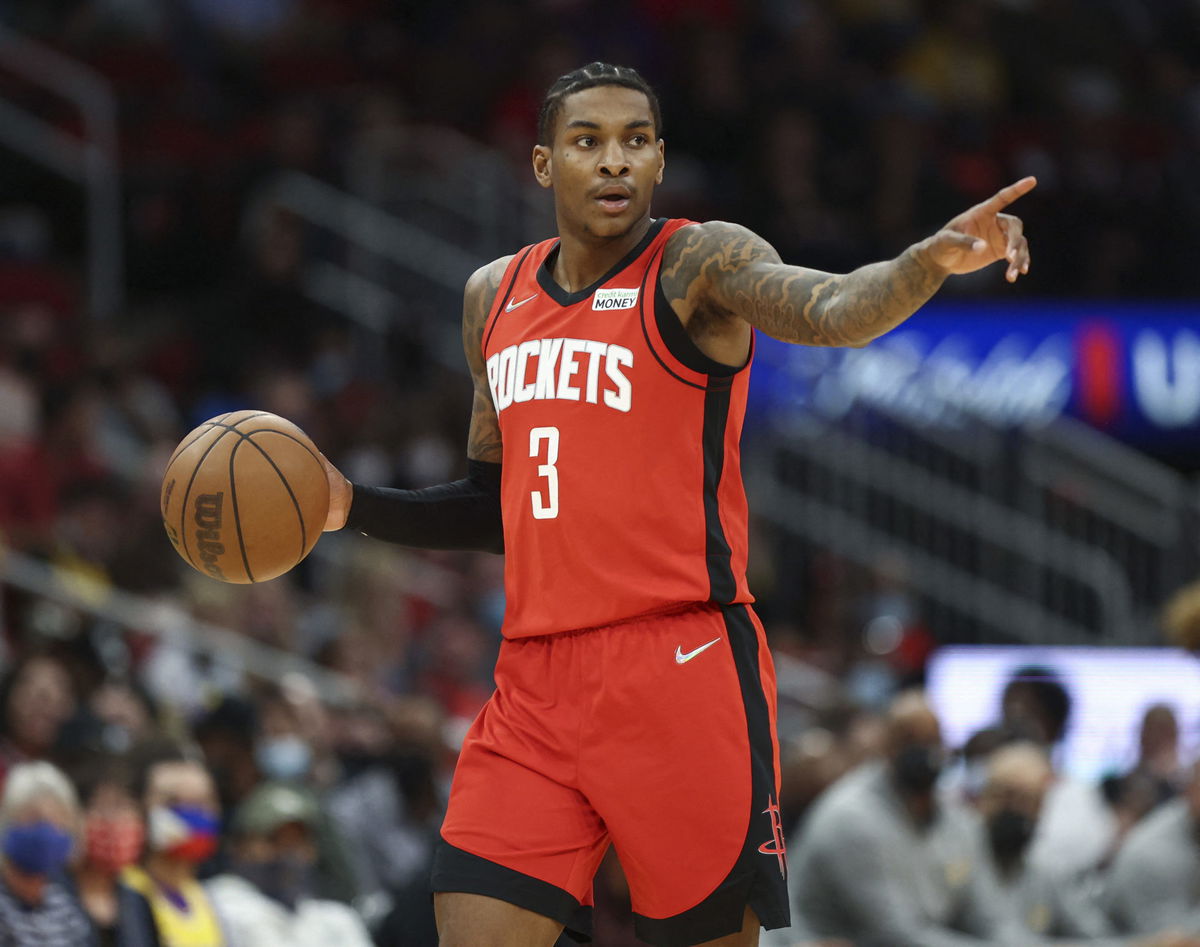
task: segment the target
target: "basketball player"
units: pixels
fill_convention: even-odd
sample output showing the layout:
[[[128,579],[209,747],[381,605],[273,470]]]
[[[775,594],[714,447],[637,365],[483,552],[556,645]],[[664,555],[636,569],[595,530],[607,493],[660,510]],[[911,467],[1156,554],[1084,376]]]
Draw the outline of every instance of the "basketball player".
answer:
[[[412,546],[506,551],[506,610],[495,692],[462,745],[432,878],[442,947],[534,947],[553,944],[562,930],[586,940],[592,878],[609,844],[615,845],[629,882],[637,932],[654,945],[756,945],[759,928],[787,927],[786,867],[779,813],[774,671],[746,581],[747,513],[738,454],[755,328],[783,341],[822,346],[862,346],[910,317],[948,277],[1005,260],[1010,282],[1029,269],[1021,221],[1000,211],[1036,184],[1028,177],[968,211],[894,259],[838,276],[783,264],[771,246],[741,225],[652,218],[651,197],[665,170],[659,106],[652,90],[633,69],[595,63],[557,79],[543,103],[532,161],[536,181],[554,192],[558,236],[484,266],[466,284],[463,335],[474,387],[466,480],[423,490],[399,491],[352,485],[330,466],[333,499],[327,529],[346,527]]]

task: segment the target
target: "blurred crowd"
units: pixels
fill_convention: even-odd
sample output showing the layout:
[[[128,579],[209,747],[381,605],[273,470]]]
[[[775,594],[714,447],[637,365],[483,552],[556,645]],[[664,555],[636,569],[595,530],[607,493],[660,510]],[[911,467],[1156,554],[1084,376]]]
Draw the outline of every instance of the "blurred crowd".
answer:
[[[23,652],[0,684],[0,939],[12,945],[136,945],[238,947],[437,944],[426,877],[455,752],[449,706],[417,686],[348,706],[330,706],[298,672],[273,682],[247,681],[190,712],[142,682],[143,675],[103,675],[104,661],[80,640],[59,638]],[[1054,668],[1028,665],[1013,671],[996,697],[994,719],[957,746],[945,741],[939,716],[920,689],[892,687],[873,702],[855,698],[818,658],[777,651],[780,686],[781,808],[793,926],[764,935],[764,947],[1025,947],[1063,943],[1099,947],[1195,947],[1200,944],[1200,762],[1190,758],[1193,725],[1167,703],[1150,704],[1134,724],[1127,763],[1091,783],[1059,765],[1069,729],[1087,726]],[[595,941],[599,947],[635,947],[625,880],[612,851],[596,879]]]
[[[352,189],[371,154],[405,155],[371,165],[402,179],[419,164],[453,160],[454,137],[426,137],[431,154],[415,155],[404,144],[430,128],[452,129],[509,157],[511,189],[532,186],[528,160],[538,102],[552,78],[594,58],[635,65],[655,83],[662,97],[669,168],[659,211],[741,221],[773,241],[788,261],[839,271],[890,254],[1019,175],[1037,173],[1041,187],[1020,209],[1035,240],[1037,276],[1025,291],[1044,295],[1182,295],[1197,289],[1190,263],[1200,239],[1200,195],[1192,172],[1200,153],[1200,14],[1189,0],[701,0],[628,0],[600,5],[583,0],[473,0],[448,6],[428,0],[7,0],[5,20],[91,65],[114,82],[119,101],[131,279],[140,290],[209,289],[230,270],[247,198],[278,167],[300,170]],[[15,87],[4,92],[73,132],[80,122],[69,108]],[[44,192],[50,185],[20,172],[0,186],[15,196]],[[36,242],[38,225],[22,219],[10,229],[14,240]],[[65,240],[81,237],[63,218],[47,225]]]
[[[961,747],[946,746],[937,714],[918,690],[901,691],[880,715],[856,715],[830,729],[814,728],[786,751],[785,802],[790,803],[789,887],[793,902],[793,929],[766,935],[766,947],[801,944],[960,947],[983,945],[1093,944],[1108,947],[1183,947],[1200,943],[1200,767],[1181,753],[1180,725],[1171,706],[1148,706],[1138,727],[1137,752],[1130,765],[1094,785],[1058,769],[1055,761],[1072,712],[1070,697],[1049,669],[1030,667],[1016,672],[1000,694],[995,722],[977,731]]]
[[[377,0],[7,0],[0,18],[108,75],[118,90],[129,307],[101,325],[84,316],[80,195],[11,153],[0,156],[0,527],[4,546],[50,564],[65,585],[102,606],[107,590],[127,590],[344,676],[354,698],[334,700],[301,671],[266,680],[189,642],[7,584],[0,592],[0,944],[434,944],[426,874],[458,742],[489,693],[503,610],[502,559],[485,555],[419,553],[332,533],[298,569],[273,583],[233,588],[195,574],[168,549],[157,500],[165,460],[188,428],[220,412],[252,405],[293,419],[355,480],[414,488],[460,475],[470,401],[466,375],[439,367],[428,327],[412,320],[371,332],[313,303],[301,284],[316,236],[264,197],[275,174],[294,169],[351,188],[355,156],[419,128],[450,127],[506,157],[516,189],[528,185],[527,158],[541,92],[557,74],[596,57],[636,65],[661,89],[670,164],[660,212],[733,219],[759,230],[792,261],[841,270],[893,251],[1020,173],[1042,181],[1024,212],[1037,246],[1071,248],[1035,256],[1037,294],[1182,294],[1194,289],[1194,252],[1200,244],[1200,11],[1189,0],[919,0],[531,2],[405,3]],[[962,747],[945,747],[930,709],[909,694],[935,645],[896,561],[857,573],[830,556],[807,561],[803,577],[772,574],[773,551],[760,541],[751,568],[779,669],[784,814],[791,840],[797,924],[781,943],[923,944],[1032,943],[1045,936],[1097,943],[1187,944],[1199,931],[1200,793],[1167,708],[1147,712],[1135,765],[1098,787],[1052,779],[1060,727],[1045,688],[1017,687],[996,726]],[[610,857],[597,880],[597,944],[633,944],[619,863]],[[80,118],[0,70],[0,93],[74,134]],[[1050,855],[1022,874],[1033,836]],[[1170,885],[1191,878],[1189,893],[1167,906]]]

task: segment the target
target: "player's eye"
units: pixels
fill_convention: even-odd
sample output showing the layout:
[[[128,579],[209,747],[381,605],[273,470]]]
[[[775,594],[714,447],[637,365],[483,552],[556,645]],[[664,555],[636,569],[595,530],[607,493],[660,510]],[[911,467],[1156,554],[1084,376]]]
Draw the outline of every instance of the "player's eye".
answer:
[[[646,136],[641,134],[633,136],[630,140],[630,143],[635,146],[641,146],[646,144],[648,140]]]
[[[595,142],[594,136],[582,136],[576,140],[581,147],[591,147]]]

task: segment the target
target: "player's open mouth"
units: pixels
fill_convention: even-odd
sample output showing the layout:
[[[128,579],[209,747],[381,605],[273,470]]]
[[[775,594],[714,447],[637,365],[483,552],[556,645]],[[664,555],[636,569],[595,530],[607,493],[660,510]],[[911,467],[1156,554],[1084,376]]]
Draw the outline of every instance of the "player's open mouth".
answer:
[[[631,193],[627,187],[613,187],[602,190],[596,197],[596,199],[605,212],[614,215],[621,213],[629,206],[631,199]]]

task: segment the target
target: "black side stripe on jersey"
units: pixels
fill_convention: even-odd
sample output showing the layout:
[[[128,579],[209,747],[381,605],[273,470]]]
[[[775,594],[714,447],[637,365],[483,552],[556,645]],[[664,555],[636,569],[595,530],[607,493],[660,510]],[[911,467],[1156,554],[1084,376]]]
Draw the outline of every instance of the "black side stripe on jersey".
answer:
[[[527,247],[514,268],[512,277],[503,294],[499,294],[493,302],[490,324],[483,339],[481,351],[485,360],[487,349],[491,335],[495,328],[503,311],[503,306],[510,297],[514,286],[526,259],[537,244]]]
[[[722,604],[731,603],[736,596],[737,586],[731,562],[731,550],[720,520],[718,491],[724,467],[726,433],[731,397],[730,379],[726,376],[710,376],[704,398],[702,446],[704,469],[703,491],[705,519],[707,569],[710,582],[710,600]]]

